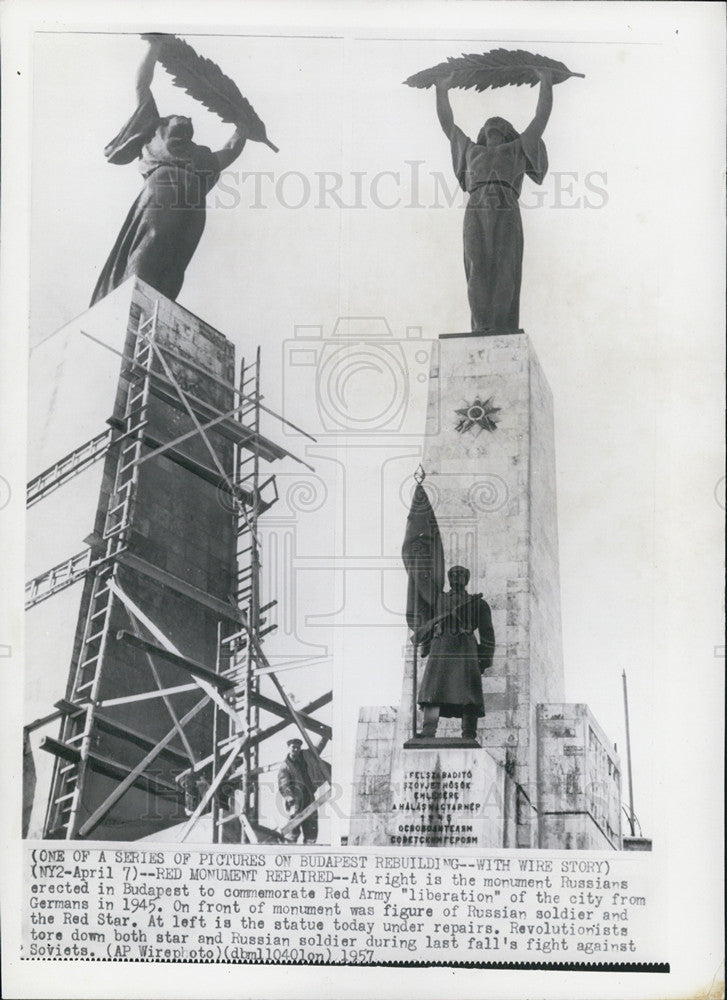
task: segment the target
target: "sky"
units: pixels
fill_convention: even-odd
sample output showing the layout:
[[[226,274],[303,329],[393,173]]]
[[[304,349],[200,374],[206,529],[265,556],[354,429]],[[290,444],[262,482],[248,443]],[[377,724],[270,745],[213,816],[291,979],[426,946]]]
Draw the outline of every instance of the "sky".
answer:
[[[315,446],[269,419],[263,429],[316,467],[312,476],[291,462],[276,468],[283,500],[270,514],[269,538],[288,539],[291,557],[279,556],[265,583],[285,607],[286,620],[269,649],[323,652],[324,669],[289,671],[285,681],[300,700],[316,693],[330,668],[334,691],[335,767],[340,783],[350,782],[356,720],[360,705],[399,703],[403,665],[405,576],[397,561],[406,517],[406,483],[416,467],[424,424],[427,355],[440,333],[467,330],[469,321],[461,258],[462,195],[456,191],[447,143],[436,121],[433,93],[401,86],[406,77],[451,55],[506,46],[545,54],[586,75],[555,88],[553,113],[545,134],[551,172],[540,189],[526,180],[521,199],[525,240],[521,318],[554,395],[566,701],[587,703],[610,739],[625,749],[621,673],[628,675],[636,811],[645,834],[659,840],[669,816],[663,722],[677,694],[669,672],[715,670],[714,606],[699,602],[700,582],[673,561],[709,553],[720,511],[713,495],[719,479],[718,433],[702,403],[719,396],[714,299],[707,294],[712,273],[699,255],[722,194],[710,166],[722,139],[702,125],[713,119],[708,95],[697,108],[673,71],[695,26],[680,4],[650,24],[630,18],[575,18],[570,25],[508,21],[501,8],[489,27],[452,19],[439,30],[371,23],[354,28],[179,32],[233,78],[261,116],[279,153],[250,142],[208,201],[207,226],[178,301],[228,336],[243,353],[261,344],[265,402],[317,436]],[[108,166],[102,149],[134,110],[134,69],[145,48],[138,35],[86,30],[39,33],[34,41],[30,241],[30,344],[38,343],[85,310],[96,278],[141,181],[134,166]],[[492,113],[523,127],[534,113],[536,90],[508,88],[483,94],[456,92],[452,99],[456,122],[472,136]],[[390,339],[405,361],[400,385],[391,369],[353,365],[343,374],[325,370],[319,336],[329,343],[343,336]],[[180,92],[159,67],[152,88],[162,113],[191,113],[198,141],[219,149],[230,129]],[[700,528],[685,552],[674,542],[684,520]],[[384,404],[393,391],[404,405],[394,420]],[[69,536],[68,555],[81,547]]]

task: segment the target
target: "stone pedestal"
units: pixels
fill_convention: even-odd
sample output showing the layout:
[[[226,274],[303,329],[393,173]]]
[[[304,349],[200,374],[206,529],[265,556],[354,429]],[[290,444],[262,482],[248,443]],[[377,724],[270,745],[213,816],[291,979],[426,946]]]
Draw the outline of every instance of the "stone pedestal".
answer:
[[[449,768],[450,755],[466,752],[473,775],[487,772],[494,783],[511,784],[515,808],[480,836],[494,837],[489,846],[503,846],[509,822],[515,821],[514,846],[537,846],[537,824],[533,821],[537,801],[536,704],[564,700],[552,401],[549,389],[527,335],[520,333],[500,336],[441,337],[438,363],[431,369],[426,428],[422,462],[426,488],[442,535],[446,567],[461,563],[471,571],[469,592],[481,592],[491,606],[496,643],[493,665],[482,678],[486,713],[476,733],[483,750],[440,750],[441,767]],[[388,774],[392,783],[402,774],[402,744],[412,736],[412,653],[409,649],[405,665],[401,703],[397,713]],[[459,736],[462,728],[459,720],[441,720],[437,736]],[[366,793],[356,790],[353,814],[367,809]],[[369,756],[356,773],[361,780],[371,775]],[[426,662],[418,663],[420,681]],[[354,817],[352,837],[358,827]]]
[[[408,749],[395,745],[389,774],[362,772],[357,789],[358,812],[352,817],[349,841],[351,845],[377,844],[417,848],[424,846],[492,847],[509,846],[514,826],[514,788],[503,769],[486,750],[468,748]]]

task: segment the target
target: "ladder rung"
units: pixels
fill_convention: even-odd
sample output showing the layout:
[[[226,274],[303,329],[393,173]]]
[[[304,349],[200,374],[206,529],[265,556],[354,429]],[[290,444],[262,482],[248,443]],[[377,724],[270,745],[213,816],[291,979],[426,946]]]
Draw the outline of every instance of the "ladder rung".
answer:
[[[235,659],[230,662],[221,672],[222,675],[232,675],[239,672],[242,669],[244,669],[246,657],[245,658]]]
[[[234,679],[241,676],[245,673],[244,667],[240,667],[235,669],[221,672],[221,676],[222,676],[228,679]]]
[[[147,426],[149,421],[145,414],[140,419],[136,419],[132,424],[130,416],[125,417],[124,421],[127,425],[120,440],[126,440],[132,446],[137,446],[139,443],[139,437],[141,433]],[[141,407],[142,414],[145,407]]]
[[[54,804],[58,804],[64,801],[72,798],[76,794],[74,789],[74,791],[65,794],[54,799]]]
[[[222,643],[227,644],[231,643],[240,638],[247,638],[247,630],[242,629],[228,636],[221,640]]]
[[[221,747],[237,740],[243,734],[238,732],[219,740],[216,747]]]
[[[222,818],[217,821],[217,826],[222,826],[238,818],[238,815],[235,813],[230,813],[230,814]]]

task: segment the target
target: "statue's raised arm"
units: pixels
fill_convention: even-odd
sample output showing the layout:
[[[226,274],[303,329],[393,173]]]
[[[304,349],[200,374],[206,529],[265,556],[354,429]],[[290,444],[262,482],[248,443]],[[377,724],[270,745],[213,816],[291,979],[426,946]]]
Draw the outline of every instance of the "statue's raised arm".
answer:
[[[451,141],[453,137],[454,124],[454,118],[449,96],[450,78],[446,77],[436,82],[436,106],[438,118],[443,131],[449,140]]]
[[[165,36],[157,34],[148,34],[142,36],[148,44],[147,50],[138,67],[135,82],[137,103],[142,104],[151,94],[151,85],[157,60]]]
[[[537,71],[540,81],[540,86],[538,100],[534,117],[522,134],[523,139],[526,135],[531,142],[541,139],[550,117],[553,105],[553,80],[552,71],[545,69],[538,69]]]

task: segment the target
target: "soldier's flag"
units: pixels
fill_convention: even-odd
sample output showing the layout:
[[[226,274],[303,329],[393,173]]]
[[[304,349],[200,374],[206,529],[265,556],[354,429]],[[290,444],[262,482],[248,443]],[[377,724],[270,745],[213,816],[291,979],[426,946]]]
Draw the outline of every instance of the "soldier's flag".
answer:
[[[409,627],[414,629],[431,619],[436,611],[437,600],[443,590],[445,577],[443,545],[435,515],[426,492],[421,484],[417,484],[412,498],[402,550],[402,557],[408,576],[406,617]]]

